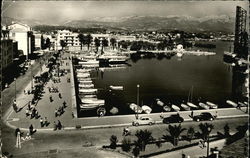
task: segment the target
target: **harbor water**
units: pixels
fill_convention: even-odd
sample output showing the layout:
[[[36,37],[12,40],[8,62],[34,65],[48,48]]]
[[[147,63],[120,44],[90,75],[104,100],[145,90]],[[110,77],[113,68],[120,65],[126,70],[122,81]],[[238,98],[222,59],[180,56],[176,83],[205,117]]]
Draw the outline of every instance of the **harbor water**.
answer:
[[[203,56],[185,55],[181,58],[174,56],[170,58],[152,58],[148,59],[142,58],[136,61],[132,60],[128,61],[129,66],[123,69],[115,69],[107,71],[93,71],[91,74],[95,88],[99,88],[98,98],[105,99],[105,104],[107,111],[107,115],[110,115],[109,111],[112,107],[116,107],[119,111],[118,114],[133,114],[134,112],[129,109],[129,103],[137,103],[137,96],[139,93],[139,106],[146,105],[151,107],[153,112],[160,112],[164,111],[163,108],[157,105],[155,100],[158,98],[167,105],[175,104],[180,107],[181,102],[185,103],[188,101],[198,105],[199,102],[204,102],[209,101],[218,104],[220,108],[226,107],[225,101],[232,98],[232,75],[232,66],[223,62],[223,55],[224,51],[228,51],[230,46],[232,43],[228,42],[216,41],[216,48],[212,49],[203,49],[199,48],[200,50],[216,52],[216,55],[210,56]],[[109,85],[119,86],[123,86],[124,90],[120,91],[110,90]],[[90,111],[81,113],[82,116],[92,115]],[[140,86],[139,90],[137,87],[138,83]]]

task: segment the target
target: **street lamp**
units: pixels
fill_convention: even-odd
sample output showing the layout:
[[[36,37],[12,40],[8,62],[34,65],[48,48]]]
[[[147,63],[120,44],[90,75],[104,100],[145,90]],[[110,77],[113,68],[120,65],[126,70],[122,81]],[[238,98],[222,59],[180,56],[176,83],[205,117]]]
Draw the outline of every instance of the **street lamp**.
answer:
[[[16,99],[16,78],[14,78],[15,84],[15,101]]]
[[[207,158],[209,155],[209,135],[212,129],[209,127],[206,129],[208,130],[207,141]]]
[[[137,88],[137,106],[136,119],[138,119],[138,113],[139,99],[139,91],[140,85],[138,83]]]

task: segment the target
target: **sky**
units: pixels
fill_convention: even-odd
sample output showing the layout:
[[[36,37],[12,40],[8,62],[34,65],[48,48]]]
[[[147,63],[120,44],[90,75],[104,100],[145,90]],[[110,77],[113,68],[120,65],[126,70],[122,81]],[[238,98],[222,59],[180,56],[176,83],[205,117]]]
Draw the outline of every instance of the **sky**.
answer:
[[[214,16],[223,15],[227,15],[234,18],[237,5],[241,6],[246,9],[248,9],[248,1],[187,1],[189,2],[181,1],[18,1],[14,2],[10,1],[3,1],[2,16],[6,16],[11,17],[18,19],[39,20],[49,23],[58,23],[65,22],[71,20],[82,20],[91,19],[97,17],[116,17],[116,18],[132,16],[157,16],[182,15],[196,17]]]

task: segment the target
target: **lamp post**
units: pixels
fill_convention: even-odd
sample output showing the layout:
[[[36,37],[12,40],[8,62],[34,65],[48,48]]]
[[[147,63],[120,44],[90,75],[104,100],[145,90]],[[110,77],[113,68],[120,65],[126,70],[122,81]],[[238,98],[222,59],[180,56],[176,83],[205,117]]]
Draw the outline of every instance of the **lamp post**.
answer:
[[[140,85],[138,83],[137,88],[137,106],[136,119],[138,119],[138,113],[139,99],[139,91]]]
[[[31,93],[33,90],[33,78],[32,69],[32,65],[30,65],[31,71]]]
[[[207,158],[209,155],[209,135],[212,129],[209,127],[208,127],[207,131],[208,129],[207,142]]]
[[[15,84],[15,101],[16,99],[16,78],[14,78]]]

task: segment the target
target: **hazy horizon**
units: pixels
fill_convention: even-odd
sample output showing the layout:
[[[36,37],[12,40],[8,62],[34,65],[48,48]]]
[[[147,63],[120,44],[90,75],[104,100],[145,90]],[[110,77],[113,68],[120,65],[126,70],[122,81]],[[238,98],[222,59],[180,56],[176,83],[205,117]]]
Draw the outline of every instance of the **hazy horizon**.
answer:
[[[123,17],[138,16],[160,16],[164,17],[169,16],[189,16],[199,18],[210,16],[220,16],[225,15],[230,17],[234,17],[235,15],[236,6],[240,6],[247,10],[248,8],[248,1],[190,1],[186,2],[180,1],[18,1],[14,2],[8,1],[4,1],[2,9],[2,16],[5,17],[5,16],[10,17],[17,19],[35,20],[39,20],[49,24],[56,24],[66,22],[72,20],[88,20],[97,18],[101,19],[102,18],[119,19]]]

